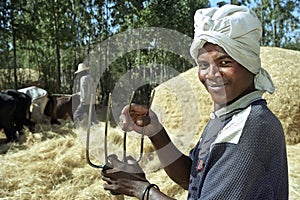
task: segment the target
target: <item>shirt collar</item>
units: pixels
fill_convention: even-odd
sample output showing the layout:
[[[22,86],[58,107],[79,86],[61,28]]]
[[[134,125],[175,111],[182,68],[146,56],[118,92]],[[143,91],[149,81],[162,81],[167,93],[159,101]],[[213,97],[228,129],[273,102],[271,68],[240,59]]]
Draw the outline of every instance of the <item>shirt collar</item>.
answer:
[[[263,96],[264,91],[254,91],[242,97],[229,105],[218,110],[210,113],[210,118],[213,119],[216,117],[222,120],[223,120],[239,112],[247,107],[252,103],[255,101],[262,99],[262,94]]]

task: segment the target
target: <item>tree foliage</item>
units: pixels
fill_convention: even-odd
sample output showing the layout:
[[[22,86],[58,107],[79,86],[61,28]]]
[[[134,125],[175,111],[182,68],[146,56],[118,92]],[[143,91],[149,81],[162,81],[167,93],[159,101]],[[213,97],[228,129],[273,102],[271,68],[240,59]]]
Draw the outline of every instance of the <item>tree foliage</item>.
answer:
[[[263,28],[263,32],[262,45],[267,46],[285,47],[297,42],[299,39],[299,12],[300,2],[297,0],[291,1],[293,0],[270,0],[272,1],[266,0],[261,0],[259,1],[254,1],[257,3],[253,9],[256,12],[262,23]]]
[[[71,93],[76,68],[96,46],[115,34],[147,27],[160,27],[178,31],[193,38],[193,15],[197,9],[211,6],[208,0],[137,0],[133,1],[121,0],[117,1],[111,0],[70,0],[66,1],[52,0],[0,0],[0,69],[6,71],[1,78],[2,84],[0,89],[25,87],[34,84],[45,88],[54,93]],[[234,0],[232,4],[246,5],[254,9],[263,24],[263,36],[262,45],[283,47],[299,49],[299,0],[274,0],[270,1],[264,0],[254,1],[244,0],[238,1]],[[120,77],[129,70],[141,67],[145,70],[157,65],[171,66],[181,72],[193,66],[179,55],[153,47],[146,49],[140,49],[126,53],[115,60],[101,78],[100,90],[105,101],[107,92],[111,91]],[[16,72],[20,69],[33,69],[39,78],[37,82],[26,83]],[[218,6],[225,5],[226,1],[219,1]],[[121,41],[117,45],[127,48]],[[144,75],[146,79],[152,79]],[[155,40],[159,42],[160,37]]]

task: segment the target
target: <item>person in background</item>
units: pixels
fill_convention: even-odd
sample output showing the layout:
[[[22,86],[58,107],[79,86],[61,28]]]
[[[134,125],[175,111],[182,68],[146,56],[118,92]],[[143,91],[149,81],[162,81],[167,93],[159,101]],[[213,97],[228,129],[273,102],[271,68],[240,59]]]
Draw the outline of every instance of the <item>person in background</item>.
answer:
[[[199,199],[288,199],[288,171],[285,138],[281,123],[278,119],[269,109],[265,100],[262,96],[264,92],[273,93],[275,89],[270,76],[261,66],[259,41],[262,33],[261,24],[254,12],[243,6],[227,5],[218,8],[209,8],[197,10],[194,17],[195,23],[195,35],[190,50],[192,57],[196,60],[199,80],[204,86],[212,98],[213,106],[209,121],[195,147],[191,150],[189,155],[184,155],[175,147],[163,126],[154,112],[138,105],[126,106],[121,113],[120,124],[123,130],[129,131],[134,130],[140,133],[144,130],[146,135],[150,138],[165,171],[172,180],[188,191],[188,199],[192,200]],[[110,156],[109,160],[114,168],[102,171],[102,178],[105,182],[104,189],[108,190],[115,194],[123,194],[141,199],[172,199],[159,190],[159,183],[150,183],[146,178],[145,174],[138,164],[128,165],[121,162],[114,156]]]
[[[80,63],[76,72],[75,71],[76,77],[75,85],[74,89],[75,95],[79,95],[80,101],[79,105],[78,106],[75,110],[73,114],[74,121],[75,125],[79,125],[83,120],[88,118],[89,110],[91,99],[91,92],[95,93],[95,85],[89,73],[90,69],[84,63]],[[91,121],[92,119],[92,124],[97,124],[97,120],[95,108],[95,96],[92,101],[93,104],[92,109],[92,115]],[[74,98],[77,98],[74,96],[73,94]]]

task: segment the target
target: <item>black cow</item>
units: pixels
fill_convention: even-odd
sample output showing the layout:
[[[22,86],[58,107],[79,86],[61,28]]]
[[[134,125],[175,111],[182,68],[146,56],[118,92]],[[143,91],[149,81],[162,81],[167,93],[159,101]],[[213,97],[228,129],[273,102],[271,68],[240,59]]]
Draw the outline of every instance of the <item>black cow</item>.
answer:
[[[33,132],[35,124],[30,120],[31,118],[30,105],[31,107],[31,100],[32,100],[30,96],[26,94],[13,89],[10,89],[3,91],[7,94],[11,96],[15,99],[16,103],[16,110],[15,112],[13,121],[15,125],[16,129],[19,133],[19,134],[22,132],[23,128],[24,125],[28,127],[31,132]]]
[[[8,142],[17,142],[18,140],[18,136],[16,130],[14,126],[14,118],[17,105],[16,100],[11,96],[5,93],[1,92],[0,93],[0,126],[1,130],[3,128]]]
[[[48,100],[46,106],[44,110],[44,115],[48,116],[49,118],[50,116],[50,123],[53,124],[62,124],[58,121],[57,112],[57,97],[53,96],[50,92],[48,95]]]

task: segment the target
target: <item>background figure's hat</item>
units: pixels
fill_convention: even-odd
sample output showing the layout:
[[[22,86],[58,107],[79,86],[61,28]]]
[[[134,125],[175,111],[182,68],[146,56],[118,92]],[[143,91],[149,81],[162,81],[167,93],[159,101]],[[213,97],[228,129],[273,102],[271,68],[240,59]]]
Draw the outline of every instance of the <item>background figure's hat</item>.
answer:
[[[80,63],[78,66],[78,68],[76,72],[74,73],[76,74],[83,71],[89,70],[89,66],[88,68],[84,63]]]

